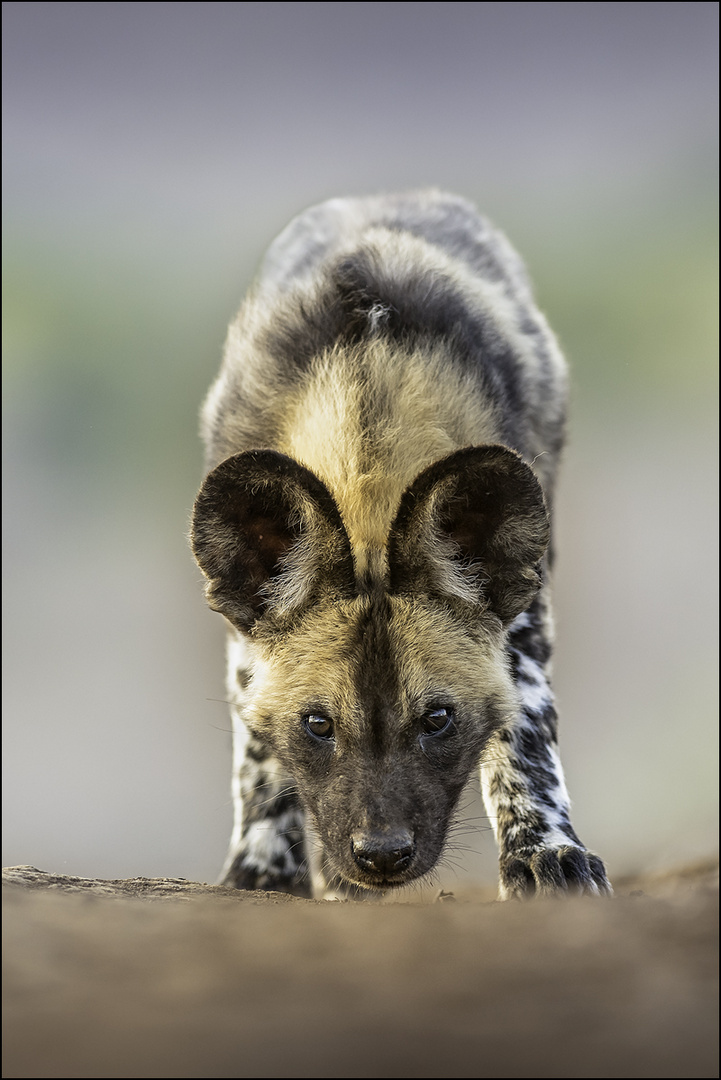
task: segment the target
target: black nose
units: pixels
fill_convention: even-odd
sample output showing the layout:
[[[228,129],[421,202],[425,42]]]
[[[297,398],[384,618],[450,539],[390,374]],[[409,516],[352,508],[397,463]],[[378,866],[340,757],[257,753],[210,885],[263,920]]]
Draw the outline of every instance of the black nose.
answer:
[[[366,872],[383,877],[388,877],[396,875],[407,869],[411,865],[415,851],[415,845],[412,834],[407,830],[398,830],[358,832],[351,835],[351,848],[354,859],[358,866]]]

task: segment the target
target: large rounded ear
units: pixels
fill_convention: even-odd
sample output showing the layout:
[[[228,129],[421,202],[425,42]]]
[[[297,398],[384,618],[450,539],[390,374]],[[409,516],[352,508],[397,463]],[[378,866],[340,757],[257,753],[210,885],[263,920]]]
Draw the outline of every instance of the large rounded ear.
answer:
[[[404,494],[389,536],[389,562],[391,591],[409,593],[420,592],[487,606],[506,624],[529,606],[541,583],[539,563],[549,542],[549,525],[542,489],[530,467],[513,450],[497,445],[464,448],[433,464],[418,476]]]
[[[193,513],[191,541],[194,554],[208,581],[206,595],[210,607],[224,614],[238,628],[248,631],[266,610],[285,615],[310,605],[325,591],[350,596],[354,587],[354,571],[350,544],[335,501],[326,487],[313,473],[289,457],[268,449],[240,453],[227,459],[208,474],[196,500]]]

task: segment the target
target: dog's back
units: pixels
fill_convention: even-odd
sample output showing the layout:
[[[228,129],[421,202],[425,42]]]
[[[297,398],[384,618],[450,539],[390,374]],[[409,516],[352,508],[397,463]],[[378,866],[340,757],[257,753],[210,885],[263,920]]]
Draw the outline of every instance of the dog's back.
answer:
[[[275,239],[264,260],[257,283],[230,328],[222,371],[205,404],[202,427],[210,466],[240,450],[264,446],[279,449],[307,463],[344,499],[343,483],[390,484],[392,511],[404,487],[426,465],[459,446],[498,442],[518,450],[535,467],[548,496],[565,427],[566,366],[549,327],[534,303],[523,264],[508,242],[463,199],[436,191],[392,196],[332,200],[302,213]],[[389,522],[384,496],[379,497],[380,527]]]

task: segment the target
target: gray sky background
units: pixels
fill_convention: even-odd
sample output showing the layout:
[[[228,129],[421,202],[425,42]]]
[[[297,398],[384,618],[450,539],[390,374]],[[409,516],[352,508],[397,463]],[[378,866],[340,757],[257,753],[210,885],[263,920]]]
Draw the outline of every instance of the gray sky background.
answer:
[[[490,191],[496,198],[531,192],[540,200],[593,193],[600,198],[631,192],[691,160],[709,155],[716,105],[716,5],[711,3],[319,3],[6,3],[4,10],[4,49],[6,192],[15,212],[29,214],[37,227],[58,227],[58,215],[84,238],[95,213],[106,230],[111,209],[117,225],[144,215],[206,232],[208,216],[216,228],[255,219],[258,205],[272,205],[281,220],[309,202],[343,191],[436,184]]]

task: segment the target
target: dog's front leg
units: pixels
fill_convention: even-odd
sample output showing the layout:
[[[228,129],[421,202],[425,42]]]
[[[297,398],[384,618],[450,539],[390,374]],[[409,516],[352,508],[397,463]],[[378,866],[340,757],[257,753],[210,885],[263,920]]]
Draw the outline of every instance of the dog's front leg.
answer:
[[[297,794],[296,786],[265,743],[246,728],[242,718],[242,697],[249,674],[243,640],[232,635],[228,644],[228,690],[234,703],[231,708],[233,727],[233,762],[232,789],[234,808],[234,824],[228,853],[217,883],[240,889],[273,890],[306,897],[311,896],[311,880],[306,858],[305,815]]]
[[[542,592],[528,611],[520,615],[509,628],[508,651],[518,695],[518,712],[492,739],[482,761],[481,778],[485,804],[493,825],[499,848],[500,899],[507,899],[572,891],[594,895],[612,893],[602,860],[585,849],[570,823],[570,805],[557,746],[557,715],[549,678],[552,633],[547,591]]]

